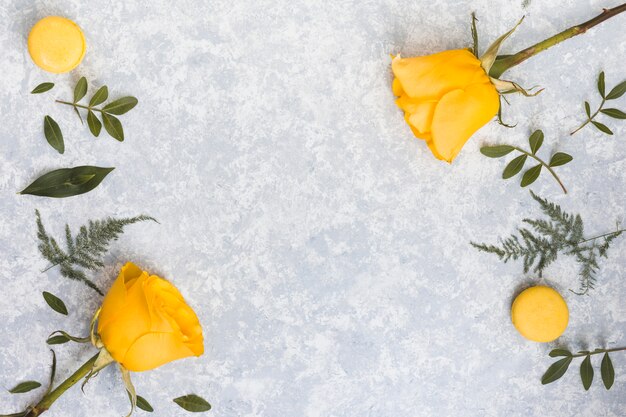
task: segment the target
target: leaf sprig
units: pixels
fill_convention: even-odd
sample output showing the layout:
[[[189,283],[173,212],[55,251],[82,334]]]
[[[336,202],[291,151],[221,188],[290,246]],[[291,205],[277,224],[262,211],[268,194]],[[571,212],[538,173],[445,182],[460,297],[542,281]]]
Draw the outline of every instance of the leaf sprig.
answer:
[[[603,257],[607,258],[607,252],[612,241],[622,234],[626,229],[620,229],[612,232],[589,238],[584,238],[584,226],[581,216],[564,212],[561,207],[537,196],[531,191],[532,198],[539,203],[542,211],[550,220],[525,218],[521,220],[531,228],[521,227],[517,229],[519,236],[514,234],[500,241],[500,246],[481,243],[470,242],[470,244],[480,251],[493,254],[505,263],[511,260],[523,259],[524,272],[528,273],[531,269],[542,277],[543,270],[556,260],[559,253],[573,256],[580,265],[579,277],[580,281],[580,288],[575,293],[579,295],[587,294],[596,285],[596,274],[599,268],[599,259]]]
[[[525,187],[535,182],[544,167],[552,175],[567,195],[567,190],[553,168],[564,165],[573,160],[572,156],[563,152],[557,152],[552,155],[550,161],[547,163],[536,155],[537,151],[541,148],[545,136],[541,130],[536,130],[530,135],[529,140],[530,152],[518,147],[510,145],[502,145],[484,146],[479,151],[484,155],[491,158],[500,158],[514,151],[520,152],[521,154],[509,162],[502,173],[502,179],[508,179],[518,174],[523,168],[528,158],[534,159],[538,164],[530,168],[523,174],[520,186]]]
[[[89,129],[93,136],[98,137],[101,131],[103,126],[110,136],[119,141],[123,141],[125,137],[123,127],[121,122],[116,116],[123,115],[132,109],[138,104],[138,100],[132,96],[126,96],[104,104],[109,95],[108,88],[106,85],[99,88],[91,98],[87,105],[79,104],[81,100],[85,97],[88,91],[88,83],[86,77],[81,77],[74,88],[73,98],[72,102],[60,100],[56,100],[57,103],[71,106],[83,124],[84,122],[83,117],[78,109],[83,109],[87,111],[86,119]],[[49,116],[45,116],[44,123],[45,128],[44,131],[46,138],[52,147],[60,153],[64,151],[63,135],[57,123]],[[34,94],[45,92],[52,88],[53,83],[42,83],[35,88],[32,92]],[[96,113],[100,113],[102,120],[101,122]],[[103,104],[101,107],[95,107]]]
[[[608,390],[612,387],[615,377],[615,371],[609,353],[626,350],[626,346],[622,348],[606,349],[596,349],[593,351],[579,351],[576,355],[566,349],[554,349],[549,354],[550,357],[563,357],[551,365],[543,375],[541,381],[543,385],[554,382],[562,377],[567,371],[571,363],[574,358],[582,357],[586,358],[581,362],[580,371],[581,381],[585,390],[589,390],[594,378],[594,370],[591,361],[591,356],[604,353],[600,368],[601,376],[604,386]]]
[[[49,236],[42,223],[40,213],[36,210],[36,222],[38,230],[37,235],[39,242],[38,248],[42,256],[52,264],[46,270],[56,266],[60,266],[61,275],[70,279],[81,281],[101,295],[104,295],[94,282],[87,278],[85,270],[95,271],[104,266],[102,259],[112,241],[117,240],[122,233],[125,226],[139,222],[150,220],[156,222],[154,218],[144,215],[128,218],[117,219],[109,218],[102,220],[89,221],[88,225],[81,227],[79,233],[74,237],[67,223],[65,229],[66,250],[61,249],[55,238]]]
[[[585,100],[584,105],[585,111],[587,118],[583,124],[569,134],[573,135],[584,127],[590,123],[600,131],[609,135],[613,135],[611,129],[604,124],[597,121],[594,119],[601,113],[614,119],[626,119],[626,113],[621,110],[614,108],[604,108],[605,102],[619,98],[626,93],[626,79],[617,85],[606,95],[605,76],[604,72],[600,72],[598,79],[597,84],[598,91],[602,99],[598,108],[592,115],[590,103]]]

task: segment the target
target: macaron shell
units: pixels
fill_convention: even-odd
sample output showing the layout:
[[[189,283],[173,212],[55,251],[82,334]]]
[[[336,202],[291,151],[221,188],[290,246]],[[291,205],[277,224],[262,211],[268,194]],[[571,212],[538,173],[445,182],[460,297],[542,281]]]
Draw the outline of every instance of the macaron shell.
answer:
[[[28,38],[28,49],[31,57],[35,64],[48,72],[57,73],[62,73],[70,71],[80,64],[86,52],[86,42],[83,33],[78,25],[69,19],[57,16],[48,16],[37,22],[32,28]]]
[[[513,324],[522,336],[532,341],[541,342],[549,342],[558,338],[567,328],[569,317],[568,307],[561,295],[552,288],[544,286],[536,286],[527,289],[520,293],[513,302],[511,313]]]

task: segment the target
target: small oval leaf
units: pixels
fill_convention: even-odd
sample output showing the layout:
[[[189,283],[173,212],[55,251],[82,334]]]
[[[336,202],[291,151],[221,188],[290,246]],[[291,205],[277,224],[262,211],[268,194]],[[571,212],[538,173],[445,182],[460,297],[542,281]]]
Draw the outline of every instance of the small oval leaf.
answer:
[[[593,121],[592,120],[592,124],[599,130],[609,135],[613,135],[613,132],[605,125],[599,122]]]
[[[544,385],[551,383],[557,380],[563,376],[567,370],[569,366],[572,361],[572,357],[567,357],[562,359],[561,359],[551,365],[542,377],[541,382]]]
[[[566,164],[573,160],[572,156],[566,153],[560,152],[556,152],[552,157],[549,163],[549,166],[552,167],[561,166]]]
[[[130,96],[126,96],[116,100],[104,106],[104,107],[101,109],[107,113],[117,115],[121,115],[129,111],[133,108],[138,104],[138,100],[134,97]]]
[[[615,374],[612,362],[608,353],[604,354],[601,364],[601,375],[605,388],[608,390],[613,386]]]
[[[102,87],[98,89],[94,95],[92,97],[89,103],[89,106],[95,106],[100,104],[104,102],[108,97],[108,90],[107,86],[102,86]]]
[[[81,77],[77,83],[74,90],[74,103],[76,103],[80,101],[86,94],[88,89],[87,81],[85,77]]]
[[[480,152],[484,155],[491,158],[498,158],[506,155],[514,150],[514,147],[509,145],[497,145],[495,146],[485,146],[480,149]]]
[[[62,334],[58,334],[60,335],[50,336],[45,342],[49,345],[53,345],[64,344],[70,341],[70,339],[64,335]]]
[[[537,130],[533,132],[529,138],[529,142],[532,154],[534,155],[539,150],[542,145],[544,139],[544,135],[542,131],[541,130]]]
[[[146,399],[138,395],[137,394],[136,401],[136,406],[142,410],[149,412],[153,412],[154,410],[153,408]]]
[[[79,166],[79,167],[59,169],[44,174],[19,193],[46,197],[63,198],[82,194],[90,191],[99,185],[102,181],[114,168],[107,168],[91,166]]]
[[[594,372],[591,362],[591,358],[590,355],[587,355],[581,364],[580,369],[580,374],[582,383],[585,390],[589,390],[593,380]]]
[[[202,412],[211,410],[211,405],[207,401],[200,397],[194,394],[190,394],[185,396],[179,397],[173,400],[177,405],[186,410],[192,412]]]
[[[549,354],[550,357],[570,356],[572,356],[572,354],[569,350],[563,349],[553,349]]]
[[[26,381],[16,385],[16,386],[8,391],[12,394],[16,394],[25,393],[38,388],[41,387],[41,383],[40,383],[36,381]]]
[[[610,108],[606,109],[602,109],[601,112],[602,113],[610,117],[617,119],[626,119],[626,113],[618,109],[613,108]]]
[[[101,131],[102,125],[102,124],[93,111],[89,110],[88,113],[87,118],[87,122],[90,130],[92,134],[96,137],[98,137]]]
[[[591,116],[590,104],[586,101],[584,103],[585,108],[585,112],[586,112],[588,118],[592,117]]]
[[[527,154],[523,154],[510,161],[503,171],[502,178],[507,179],[512,177],[520,172],[524,165],[527,159]]]
[[[124,141],[124,134],[121,122],[117,118],[106,113],[102,113],[102,117],[105,129],[110,136],[119,141]]]
[[[49,91],[53,88],[55,84],[50,82],[45,82],[36,86],[31,92],[31,94],[38,94]]]
[[[520,183],[521,187],[525,187],[531,184],[536,181],[536,179],[539,177],[542,167],[541,163],[527,170],[524,174]]]
[[[50,117],[47,114],[44,118],[44,132],[47,142],[56,150],[61,154],[65,153],[64,152],[64,142],[61,130],[55,120]]]
[[[599,75],[597,84],[598,90],[602,98],[605,98],[605,76],[604,72],[601,72]]]
[[[43,291],[42,295],[47,304],[55,311],[59,313],[64,315],[68,315],[68,311],[66,306],[64,302],[59,298],[53,294],[46,291]]]
[[[607,100],[611,100],[616,99],[620,97],[626,93],[626,80],[620,83],[612,89],[606,97]]]

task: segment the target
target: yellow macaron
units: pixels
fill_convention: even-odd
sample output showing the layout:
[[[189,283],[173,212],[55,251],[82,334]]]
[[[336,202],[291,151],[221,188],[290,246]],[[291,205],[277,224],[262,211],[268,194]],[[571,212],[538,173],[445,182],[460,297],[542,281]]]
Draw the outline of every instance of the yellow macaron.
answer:
[[[551,288],[546,286],[534,286],[523,291],[517,296],[512,305],[511,314],[513,324],[522,336],[532,341],[539,342],[549,342],[554,340],[560,336],[566,329],[568,324],[569,314],[567,305],[563,298],[558,292]]]
[[[28,39],[28,49],[31,57],[35,64],[47,71],[54,73],[62,73],[70,71],[80,64],[85,54],[86,48],[86,42],[83,33],[78,25],[72,21],[66,18],[57,16],[48,16],[38,21],[31,30]]]

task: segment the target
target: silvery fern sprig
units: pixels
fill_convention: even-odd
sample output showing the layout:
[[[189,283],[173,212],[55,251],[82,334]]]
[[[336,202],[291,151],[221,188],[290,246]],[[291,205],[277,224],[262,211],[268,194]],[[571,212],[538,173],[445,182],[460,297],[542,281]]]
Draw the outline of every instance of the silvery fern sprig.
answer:
[[[532,270],[542,276],[543,270],[556,260],[559,254],[569,255],[574,257],[580,266],[579,276],[580,284],[579,291],[572,291],[579,295],[586,294],[596,286],[596,274],[599,269],[599,259],[608,257],[607,252],[612,241],[622,234],[626,229],[622,229],[589,238],[584,238],[584,226],[581,216],[564,212],[560,206],[539,197],[531,191],[531,196],[540,206],[542,211],[549,219],[523,219],[523,223],[530,227],[521,227],[517,229],[518,233],[500,240],[500,245],[470,242],[470,244],[480,251],[493,254],[505,263],[511,260],[522,260],[525,274]]]
[[[528,151],[518,147],[504,144],[500,145],[485,146],[481,147],[480,152],[484,155],[491,158],[500,158],[514,151],[521,153],[509,162],[503,171],[502,176],[503,179],[508,179],[518,174],[523,168],[528,158],[534,159],[538,163],[524,172],[520,184],[521,187],[525,187],[535,182],[544,168],[551,174],[567,195],[567,190],[554,170],[555,167],[561,166],[566,164],[573,160],[572,156],[563,152],[555,152],[547,163],[536,155],[543,143],[544,135],[541,130],[536,130],[529,136],[529,144],[530,150]]]
[[[73,101],[55,100],[58,103],[71,106],[83,124],[83,117],[78,109],[83,109],[87,111],[86,119],[90,132],[96,137],[98,137],[103,126],[110,136],[119,141],[124,141],[124,130],[121,122],[116,116],[123,115],[132,109],[138,104],[138,100],[134,97],[130,96],[126,96],[104,104],[108,97],[108,88],[106,85],[99,88],[93,95],[87,105],[79,104],[82,99],[86,96],[88,89],[88,83],[85,77],[81,77],[74,88]],[[63,135],[58,123],[50,116],[46,115],[44,118],[44,132],[46,139],[51,146],[60,153],[63,154],[65,149]],[[50,90],[54,87],[54,83],[43,83],[32,89],[31,94],[40,94]],[[97,113],[100,113],[102,121],[98,118]]]
[[[591,356],[604,353],[600,366],[601,378],[606,389],[608,390],[612,387],[615,377],[615,371],[609,353],[621,351],[625,351],[626,347],[621,348],[605,349],[596,349],[592,351],[580,351],[575,354],[566,349],[553,349],[549,354],[550,357],[560,357],[562,358],[553,363],[547,370],[542,377],[541,382],[544,385],[554,382],[562,377],[567,371],[571,363],[574,358],[582,357],[586,358],[581,362],[580,369],[580,375],[582,384],[585,390],[589,390],[594,378],[594,370],[591,361]]]
[[[157,222],[154,218],[144,215],[128,218],[115,219],[110,217],[103,220],[90,220],[87,225],[81,226],[77,235],[73,236],[69,226],[65,225],[65,234],[66,250],[62,249],[55,238],[49,236],[42,222],[40,214],[36,209],[37,236],[39,240],[38,248],[42,256],[52,264],[43,271],[48,270],[56,266],[60,267],[61,275],[67,278],[80,281],[100,294],[104,295],[94,282],[87,277],[86,270],[95,271],[104,266],[102,259],[108,249],[111,242],[117,240],[122,233],[125,226],[139,222],[149,220]]]
[[[626,80],[621,82],[616,86],[606,95],[605,76],[604,72],[601,72],[598,77],[597,88],[602,100],[597,110],[592,115],[590,103],[585,100],[584,106],[587,119],[583,124],[569,134],[573,135],[590,123],[597,129],[602,132],[609,135],[613,135],[613,132],[606,125],[595,120],[596,117],[601,113],[609,117],[617,119],[626,119],[626,113],[616,108],[604,108],[605,102],[619,98],[626,93]]]

